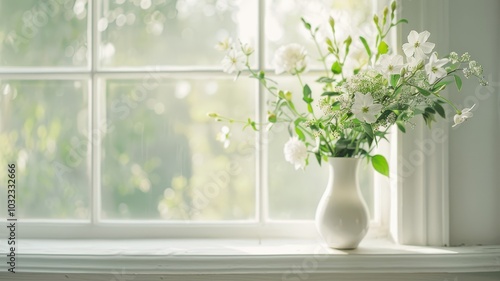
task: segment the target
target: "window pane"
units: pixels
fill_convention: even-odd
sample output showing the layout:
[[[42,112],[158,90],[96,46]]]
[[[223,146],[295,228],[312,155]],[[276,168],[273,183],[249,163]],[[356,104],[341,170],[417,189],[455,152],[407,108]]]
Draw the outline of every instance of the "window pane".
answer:
[[[222,57],[221,53],[214,48],[217,42],[229,36],[239,38],[245,42],[256,43],[257,19],[257,1],[240,1],[236,0],[220,1],[203,0],[199,1],[184,0],[170,1],[157,1],[145,0],[131,1],[119,0],[115,1],[102,0],[102,13],[100,17],[98,27],[101,32],[101,45],[100,60],[103,66],[143,66],[147,65],[192,66],[213,66],[218,67]]]
[[[18,1],[6,0],[0,0],[0,66],[31,66],[62,67],[77,66],[81,67],[87,65],[87,0],[70,0],[66,1],[54,0],[49,1],[27,0]]]
[[[0,85],[0,148],[0,167],[7,167],[7,164],[13,163],[17,166],[16,173],[17,213],[20,218],[83,219],[89,219],[89,173],[87,168],[89,148],[87,139],[88,131],[88,89],[86,81],[4,81]],[[0,172],[0,179],[2,183],[7,183],[6,172]],[[0,183],[1,188],[5,190],[5,185]]]
[[[295,170],[294,166],[285,160],[283,152],[284,144],[288,141],[289,137],[288,129],[286,124],[277,125],[268,135],[269,151],[269,214],[271,219],[290,220],[314,219],[315,211],[319,201],[326,187],[328,179],[328,164],[323,162],[321,167],[318,164],[313,154],[309,156],[309,164],[304,171],[300,170]],[[373,189],[373,169],[366,165],[366,161],[363,161],[358,172],[361,190],[373,218],[373,208],[374,204]],[[308,112],[301,98],[299,81],[293,77],[283,78],[277,77],[271,78],[278,82],[281,88],[289,89],[294,95],[294,103],[300,112]],[[311,86],[313,93],[313,98],[318,102],[321,92],[321,86],[314,82],[315,76],[303,77],[305,83]],[[313,105],[316,115],[320,117],[320,112],[317,106]]]
[[[363,56],[365,51],[357,38],[361,35],[365,35],[366,31],[372,23],[373,0],[351,0],[347,1],[325,0],[268,0],[266,8],[266,63],[268,67],[273,67],[273,58],[276,51],[280,46],[292,43],[297,43],[303,45],[306,49],[309,56],[309,64],[310,68],[323,69],[323,65],[318,60],[319,56],[317,48],[309,33],[305,28],[300,17],[304,17],[314,28],[318,26],[320,27],[317,37],[324,56],[328,53],[325,41],[326,36],[331,37],[331,30],[328,23],[329,16],[333,16],[336,20],[336,37],[338,42],[342,42],[346,39],[348,35],[353,35],[353,44],[351,47],[350,56],[359,57],[353,53],[358,53]],[[333,60],[333,55],[327,59]],[[349,64],[352,62],[348,61],[345,63]],[[369,40],[369,36],[364,36]]]
[[[230,79],[200,79],[185,78],[156,80],[149,75],[143,79],[106,81],[106,106],[102,115],[107,117],[108,131],[103,140],[102,163],[102,218],[107,219],[153,219],[176,220],[240,220],[253,219],[255,215],[255,184],[254,133],[250,130],[242,131],[240,124],[232,125],[216,122],[207,116],[207,112],[215,111],[225,115],[243,119],[253,116],[256,86],[248,80],[235,83]],[[224,142],[223,134],[234,128],[231,132],[232,143]]]

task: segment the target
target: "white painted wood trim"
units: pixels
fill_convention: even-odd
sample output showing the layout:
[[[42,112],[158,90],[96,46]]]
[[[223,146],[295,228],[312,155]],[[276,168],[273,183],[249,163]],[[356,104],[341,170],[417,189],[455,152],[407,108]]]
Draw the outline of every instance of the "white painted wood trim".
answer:
[[[420,117],[414,119],[415,129],[407,129],[407,134],[397,133],[398,144],[396,148],[398,157],[392,187],[394,197],[390,199],[395,201],[393,205],[397,209],[391,223],[398,225],[391,227],[391,232],[396,241],[403,244],[444,246],[449,244],[449,214],[448,191],[449,186],[448,159],[448,136],[450,115],[446,120],[438,120],[438,123],[434,123],[432,129],[427,128]],[[403,0],[398,2],[401,6],[400,17],[408,19],[410,23],[399,28],[399,47],[405,42],[408,32],[414,29],[419,31],[428,30],[432,33],[429,42],[435,42],[437,50],[448,51],[449,43],[448,33],[449,27],[448,0],[437,1],[427,0],[415,1]]]
[[[17,222],[17,239],[24,239],[176,239],[180,238],[195,239],[219,238],[224,239],[254,239],[277,238],[288,239],[292,238],[313,239],[319,238],[313,220],[303,221],[273,221],[263,224],[256,222],[247,221],[207,222],[206,223],[183,221],[166,223],[161,221],[108,221],[101,223],[93,224],[89,222],[67,221],[58,222],[54,221],[34,221],[28,222],[22,220]],[[371,222],[367,238],[378,238],[387,237],[387,231],[375,222]],[[7,228],[0,228],[0,237],[8,237]]]
[[[381,241],[369,241],[362,244],[358,250],[348,251],[332,250],[314,241],[296,240],[267,240],[263,241],[251,240],[136,240],[114,241],[98,240],[94,242],[84,241],[64,241],[32,240],[18,243],[26,247],[19,247],[17,269],[17,273],[58,273],[111,274],[115,273],[138,274],[170,274],[185,275],[208,274],[282,274],[282,280],[291,279],[298,274],[332,274],[347,273],[351,274],[374,273],[438,273],[493,272],[500,273],[500,246],[480,247],[444,248],[409,246],[400,246]],[[0,279],[7,270],[7,263],[0,263]],[[0,254],[5,257],[6,251],[3,247]]]

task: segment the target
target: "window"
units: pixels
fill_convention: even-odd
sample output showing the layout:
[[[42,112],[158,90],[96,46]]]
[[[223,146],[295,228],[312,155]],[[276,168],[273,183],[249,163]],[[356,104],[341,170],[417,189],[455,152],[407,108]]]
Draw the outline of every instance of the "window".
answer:
[[[289,227],[312,223],[316,205],[327,181],[327,170],[312,162],[305,172],[297,172],[283,159],[282,148],[287,137],[282,127],[267,134],[241,130],[239,126],[212,122],[205,114],[212,110],[239,119],[265,116],[265,94],[256,82],[248,79],[233,80],[233,76],[221,73],[219,63],[222,57],[212,46],[229,35],[256,46],[253,67],[272,70],[272,54],[282,44],[302,41],[307,35],[301,25],[300,16],[307,16],[313,21],[327,16],[332,8],[338,16],[350,19],[351,25],[362,28],[369,23],[376,4],[369,0],[347,1],[308,1],[262,0],[258,1],[216,0],[193,1],[185,0],[87,0],[16,1],[0,0],[0,14],[2,18],[0,56],[0,120],[1,168],[15,162],[17,169],[18,216],[29,231],[20,234],[31,237],[49,235],[95,237],[145,236],[156,237],[275,235],[289,234]],[[374,225],[381,224],[381,191],[372,172],[363,181],[363,193],[371,211]],[[322,67],[311,58],[311,70],[304,78],[311,83]],[[289,78],[274,76],[276,80],[287,83],[293,91],[299,85]],[[314,45],[306,47],[313,58],[316,53]],[[231,142],[220,138],[230,130]],[[315,231],[309,226],[310,233],[297,231],[294,235],[307,235]],[[1,181],[6,183],[6,175],[1,173]]]

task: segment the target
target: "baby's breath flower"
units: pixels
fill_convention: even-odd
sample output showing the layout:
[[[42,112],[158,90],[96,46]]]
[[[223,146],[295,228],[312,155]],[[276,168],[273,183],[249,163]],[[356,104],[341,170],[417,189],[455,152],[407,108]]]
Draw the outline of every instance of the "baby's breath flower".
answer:
[[[488,81],[484,79],[484,77],[483,77],[481,78],[480,78],[479,82],[481,86],[487,86],[488,85]]]
[[[471,58],[469,53],[467,52],[463,54],[460,59],[461,62],[466,62],[470,60]]]
[[[386,120],[388,124],[394,124],[396,120],[396,114],[393,112],[392,112],[387,116]]]
[[[313,134],[314,138],[319,138],[321,135],[321,131],[314,131]]]
[[[327,98],[321,98],[318,105],[325,115],[326,113],[327,115],[332,113],[332,108],[330,103]]]
[[[462,71],[465,77],[465,78],[469,79],[472,74],[473,73],[469,70],[471,69],[466,68],[465,67]]]
[[[452,64],[453,62],[453,64],[458,62],[459,61],[459,57],[457,53],[455,52],[451,52],[449,56],[449,58],[451,62]]]

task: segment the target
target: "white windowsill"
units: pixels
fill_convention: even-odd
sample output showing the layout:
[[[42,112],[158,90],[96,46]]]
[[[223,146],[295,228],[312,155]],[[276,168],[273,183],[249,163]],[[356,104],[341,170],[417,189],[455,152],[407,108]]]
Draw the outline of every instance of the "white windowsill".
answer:
[[[450,273],[473,272],[500,272],[500,246],[454,247],[425,247],[396,245],[386,240],[369,239],[364,241],[357,250],[347,251],[334,250],[311,240],[232,240],[168,239],[170,240],[18,240],[17,263],[16,270],[21,273],[58,273],[69,274],[73,273],[84,274],[92,273],[109,274],[119,272],[130,274],[251,274],[273,273],[292,276],[303,272],[329,274],[344,273],[432,273],[443,272]],[[0,276],[8,271],[6,263],[1,263]],[[0,247],[2,257],[6,256],[6,243]]]

